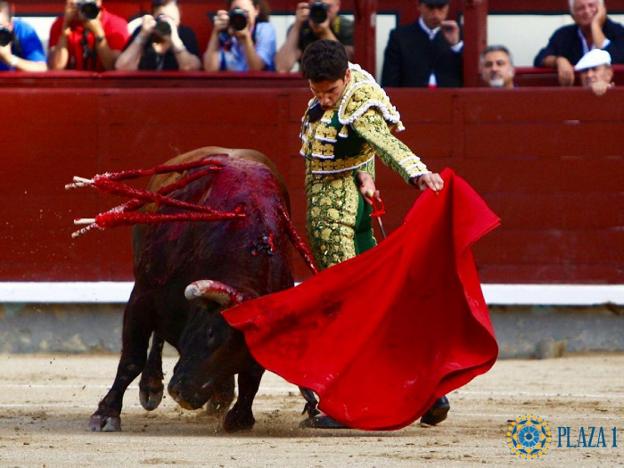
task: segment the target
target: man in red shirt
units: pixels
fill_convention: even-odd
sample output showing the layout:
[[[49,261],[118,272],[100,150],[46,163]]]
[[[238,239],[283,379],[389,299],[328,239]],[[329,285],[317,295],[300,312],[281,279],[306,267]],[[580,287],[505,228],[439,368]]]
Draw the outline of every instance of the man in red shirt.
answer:
[[[101,7],[102,0],[66,0],[64,15],[56,19],[51,28],[49,42],[49,66],[51,70],[60,70],[64,69],[102,71],[114,69],[114,65],[129,36],[127,23],[124,19],[109,12]]]

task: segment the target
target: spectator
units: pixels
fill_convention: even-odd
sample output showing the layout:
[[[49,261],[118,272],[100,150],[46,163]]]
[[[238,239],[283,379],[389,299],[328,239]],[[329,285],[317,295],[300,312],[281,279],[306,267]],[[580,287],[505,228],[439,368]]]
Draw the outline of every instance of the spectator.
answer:
[[[198,70],[202,67],[199,57],[199,52],[195,35],[191,29],[180,24],[180,12],[176,0],[152,0],[152,15],[143,15],[140,27],[136,28],[121,54],[116,61],[115,68],[119,70],[181,70],[185,71]]]
[[[56,70],[67,69],[101,71],[113,69],[116,60],[128,39],[128,32],[127,23],[124,19],[109,12],[102,7],[102,0],[66,0],[64,15],[56,19],[51,28],[49,46],[49,65],[51,69]]]
[[[447,19],[449,8],[449,0],[420,0],[418,7],[420,15],[418,21],[410,25],[399,27],[391,32],[385,52],[382,76],[382,86],[389,87],[437,87],[457,87],[462,86],[462,58],[463,42],[460,38],[460,30],[456,21]]]
[[[228,0],[227,5],[230,11],[218,10],[214,18],[214,25],[207,49],[203,56],[204,70],[209,71],[247,71],[274,70],[274,58],[276,47],[276,34],[274,28],[268,21],[268,10],[261,0]]]
[[[611,56],[607,51],[598,49],[593,49],[583,56],[579,62],[575,65],[575,70],[580,72],[581,80],[583,86],[590,89],[598,96],[604,95],[608,89],[615,85],[612,81],[613,77],[613,71],[611,65]]]
[[[503,88],[512,89],[514,86],[514,79],[515,71],[512,57],[509,51],[505,46],[499,45],[490,45],[482,53],[480,59],[480,69],[482,81],[490,87],[497,88]]]
[[[0,1],[0,71],[17,70],[17,71],[36,72],[47,70],[46,59],[42,44],[35,31],[30,25],[18,19],[12,17],[12,5],[5,1]]]
[[[353,40],[354,24],[352,20],[338,15],[340,8],[340,0],[312,0],[312,1],[298,3],[295,14],[295,22],[288,30],[286,40],[275,56],[277,72],[289,72],[301,58],[303,52],[308,45],[320,39],[326,39],[340,42],[344,45],[350,61],[354,58]]]
[[[572,64],[577,63],[584,54],[595,48],[608,50],[614,63],[624,63],[624,27],[608,18],[605,5],[603,0],[569,0],[569,9],[576,24],[564,26],[556,30],[550,38],[546,47],[540,50],[534,60],[534,66],[556,68],[559,82],[563,86],[572,86],[574,82],[574,72]]]

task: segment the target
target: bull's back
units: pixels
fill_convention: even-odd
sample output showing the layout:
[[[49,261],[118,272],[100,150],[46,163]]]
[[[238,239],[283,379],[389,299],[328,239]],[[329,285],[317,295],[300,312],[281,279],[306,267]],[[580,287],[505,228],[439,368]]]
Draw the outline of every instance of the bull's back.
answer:
[[[164,165],[174,165],[192,162],[214,155],[225,155],[230,158],[239,159],[256,162],[268,167],[275,178],[278,180],[282,194],[289,209],[289,198],[284,179],[278,171],[272,160],[262,153],[256,150],[250,149],[235,149],[216,146],[205,146],[177,156],[167,161]],[[155,191],[162,187],[173,183],[181,178],[184,173],[178,172],[160,174],[152,177],[148,185],[148,190]]]
[[[219,211],[232,211],[238,208],[245,212],[245,218],[205,222],[174,222],[136,227],[135,232],[135,276],[138,282],[152,283],[154,287],[173,282],[183,283],[207,278],[216,279],[229,283],[239,283],[243,289],[258,289],[260,294],[287,287],[292,283],[286,243],[285,221],[278,211],[283,207],[288,209],[287,193],[282,180],[271,161],[263,154],[253,150],[235,150],[218,147],[204,147],[179,156],[167,162],[168,165],[189,162],[215,155],[210,159],[222,164],[222,168],[171,193],[174,198],[209,207]],[[149,183],[149,189],[155,191],[180,179],[183,173],[157,175]],[[147,210],[167,213],[180,211],[165,207],[158,208],[154,205]]]

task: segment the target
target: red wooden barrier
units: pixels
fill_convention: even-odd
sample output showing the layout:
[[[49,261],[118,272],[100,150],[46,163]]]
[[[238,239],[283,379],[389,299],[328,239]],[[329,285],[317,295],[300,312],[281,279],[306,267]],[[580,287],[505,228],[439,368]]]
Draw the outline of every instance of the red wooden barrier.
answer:
[[[288,181],[296,225],[304,233],[303,163],[297,153],[300,116],[310,94],[304,83],[264,76],[225,89],[220,78],[213,81],[206,75],[179,75],[175,78],[136,76],[122,80],[116,75],[105,74],[93,79],[65,73],[34,77],[5,74],[0,80],[0,97],[4,117],[1,133],[4,176],[0,191],[4,205],[0,245],[3,254],[0,281],[61,280],[127,280],[131,278],[130,235],[128,228],[90,234],[77,240],[70,239],[73,218],[93,215],[116,202],[86,190],[67,192],[62,187],[75,175],[90,176],[98,172],[155,165],[179,153],[205,145],[257,148],[273,158]],[[616,88],[599,99],[583,89],[533,88],[496,92],[484,89],[442,90],[394,89],[389,92],[408,129],[401,137],[436,171],[450,165],[479,191],[503,219],[503,226],[476,247],[483,281],[517,283],[538,282],[623,283],[624,277],[624,91]],[[396,226],[417,193],[379,163],[379,184],[389,211],[384,222],[391,229]],[[306,273],[300,264],[299,277]]]

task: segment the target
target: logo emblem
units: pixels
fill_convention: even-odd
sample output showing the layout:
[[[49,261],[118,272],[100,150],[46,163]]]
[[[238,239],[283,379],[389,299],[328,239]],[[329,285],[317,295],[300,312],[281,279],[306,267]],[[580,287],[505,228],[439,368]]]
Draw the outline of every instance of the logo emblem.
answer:
[[[551,430],[549,425],[543,418],[531,415],[517,417],[514,421],[510,421],[506,432],[507,443],[513,454],[525,459],[532,459],[540,457],[548,451],[552,438]]]

